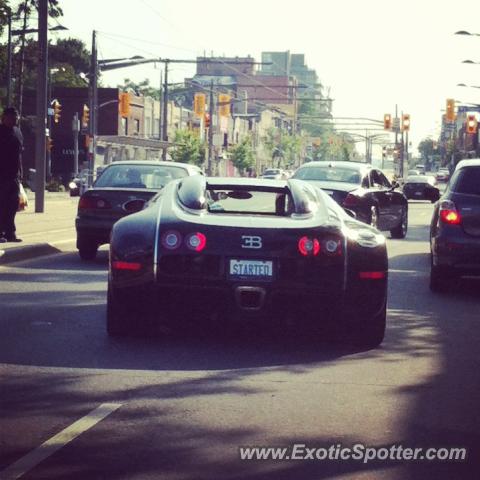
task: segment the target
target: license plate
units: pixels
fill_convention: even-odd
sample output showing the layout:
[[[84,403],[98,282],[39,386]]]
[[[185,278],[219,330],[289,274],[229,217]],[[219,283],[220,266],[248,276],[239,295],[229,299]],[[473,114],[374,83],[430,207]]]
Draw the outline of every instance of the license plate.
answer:
[[[271,280],[273,277],[273,261],[250,260],[230,259],[229,264],[229,274],[231,278],[243,279],[266,280]]]

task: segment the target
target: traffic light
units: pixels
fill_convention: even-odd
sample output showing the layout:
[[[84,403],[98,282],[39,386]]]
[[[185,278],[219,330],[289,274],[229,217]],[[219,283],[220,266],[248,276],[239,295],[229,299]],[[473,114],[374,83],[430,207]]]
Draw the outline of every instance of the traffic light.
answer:
[[[53,148],[53,139],[52,141],[51,137],[47,136],[46,139],[46,150],[47,152],[51,152]]]
[[[470,134],[475,134],[477,131],[477,120],[475,116],[476,115],[470,114],[468,116],[467,114],[466,128],[466,132]]]
[[[446,120],[449,122],[454,122],[456,118],[455,111],[455,100],[453,99],[447,99],[446,104]]]
[[[121,117],[125,118],[129,116],[130,112],[130,94],[127,92],[121,92],[119,96],[119,112],[121,116]]]
[[[84,129],[88,128],[90,117],[90,111],[89,107],[85,104],[84,103],[83,108],[81,120],[81,125],[83,129]]]
[[[211,119],[210,120],[210,115],[209,113],[205,113],[204,118],[204,124],[205,128],[209,128],[210,127],[210,123]]]
[[[61,115],[61,105],[59,101],[58,100],[54,100],[52,101],[53,111],[54,123],[59,123],[59,122]]]
[[[392,119],[391,114],[384,114],[384,129],[387,130],[391,130],[392,126]]]
[[[408,114],[403,114],[402,117],[402,131],[404,131],[406,132],[410,130],[410,115]]]

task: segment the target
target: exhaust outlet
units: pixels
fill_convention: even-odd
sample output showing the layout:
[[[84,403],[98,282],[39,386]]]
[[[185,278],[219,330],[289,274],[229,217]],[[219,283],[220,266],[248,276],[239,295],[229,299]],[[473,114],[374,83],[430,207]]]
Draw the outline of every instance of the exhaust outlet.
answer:
[[[259,310],[263,307],[266,295],[266,291],[263,287],[244,286],[240,286],[235,289],[235,297],[237,305],[240,309],[250,311],[255,311]]]

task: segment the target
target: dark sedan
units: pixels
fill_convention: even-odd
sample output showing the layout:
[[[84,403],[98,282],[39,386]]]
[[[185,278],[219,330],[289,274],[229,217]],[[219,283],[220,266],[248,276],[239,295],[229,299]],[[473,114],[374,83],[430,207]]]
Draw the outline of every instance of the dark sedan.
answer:
[[[194,165],[172,162],[146,161],[123,161],[112,163],[103,170],[91,189],[87,190],[80,198],[78,206],[78,213],[76,218],[77,244],[80,257],[84,260],[90,260],[95,258],[99,245],[109,243],[111,229],[114,223],[122,217],[142,209],[147,201],[164,188],[166,184],[173,180],[202,173],[200,169]]]
[[[392,238],[405,238],[408,227],[408,202],[404,194],[397,190],[398,186],[396,182],[392,184],[381,170],[374,168],[367,164],[352,162],[331,162],[321,161],[304,164],[296,171],[292,178],[304,180],[321,188],[326,192],[344,208],[355,212],[357,219],[373,226],[383,231],[390,231]]]
[[[440,190],[433,184],[435,183],[434,178],[423,175],[408,176],[403,186],[403,192],[407,199],[420,200],[427,200],[434,204],[440,197]]]
[[[280,181],[240,178],[209,178],[194,176],[170,183],[144,210],[121,220],[114,225],[110,247],[110,270],[108,286],[107,330],[110,335],[129,334],[150,325],[163,324],[196,328],[211,323],[223,330],[233,325],[249,325],[256,329],[294,325],[295,330],[319,332],[329,323],[346,339],[367,346],[376,346],[382,342],[385,332],[388,261],[384,236],[375,229],[353,219],[321,190],[299,180]]]
[[[480,160],[464,161],[455,171],[445,192],[435,206],[431,224],[430,238],[431,254],[431,263],[430,286],[432,291],[440,292],[447,291],[451,283],[461,276],[480,276]]]

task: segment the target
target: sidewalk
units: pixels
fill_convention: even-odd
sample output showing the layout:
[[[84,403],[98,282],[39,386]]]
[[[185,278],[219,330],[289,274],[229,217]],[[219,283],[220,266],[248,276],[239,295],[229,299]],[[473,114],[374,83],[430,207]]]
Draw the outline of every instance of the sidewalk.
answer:
[[[27,192],[29,203],[28,207],[25,211],[17,213],[16,220],[17,236],[24,241],[20,243],[0,243],[0,265],[33,258],[40,256],[59,252],[67,246],[75,247],[76,234],[74,225],[78,202],[78,197],[70,197],[68,192],[45,192],[45,208],[43,213],[35,213],[35,193]]]

